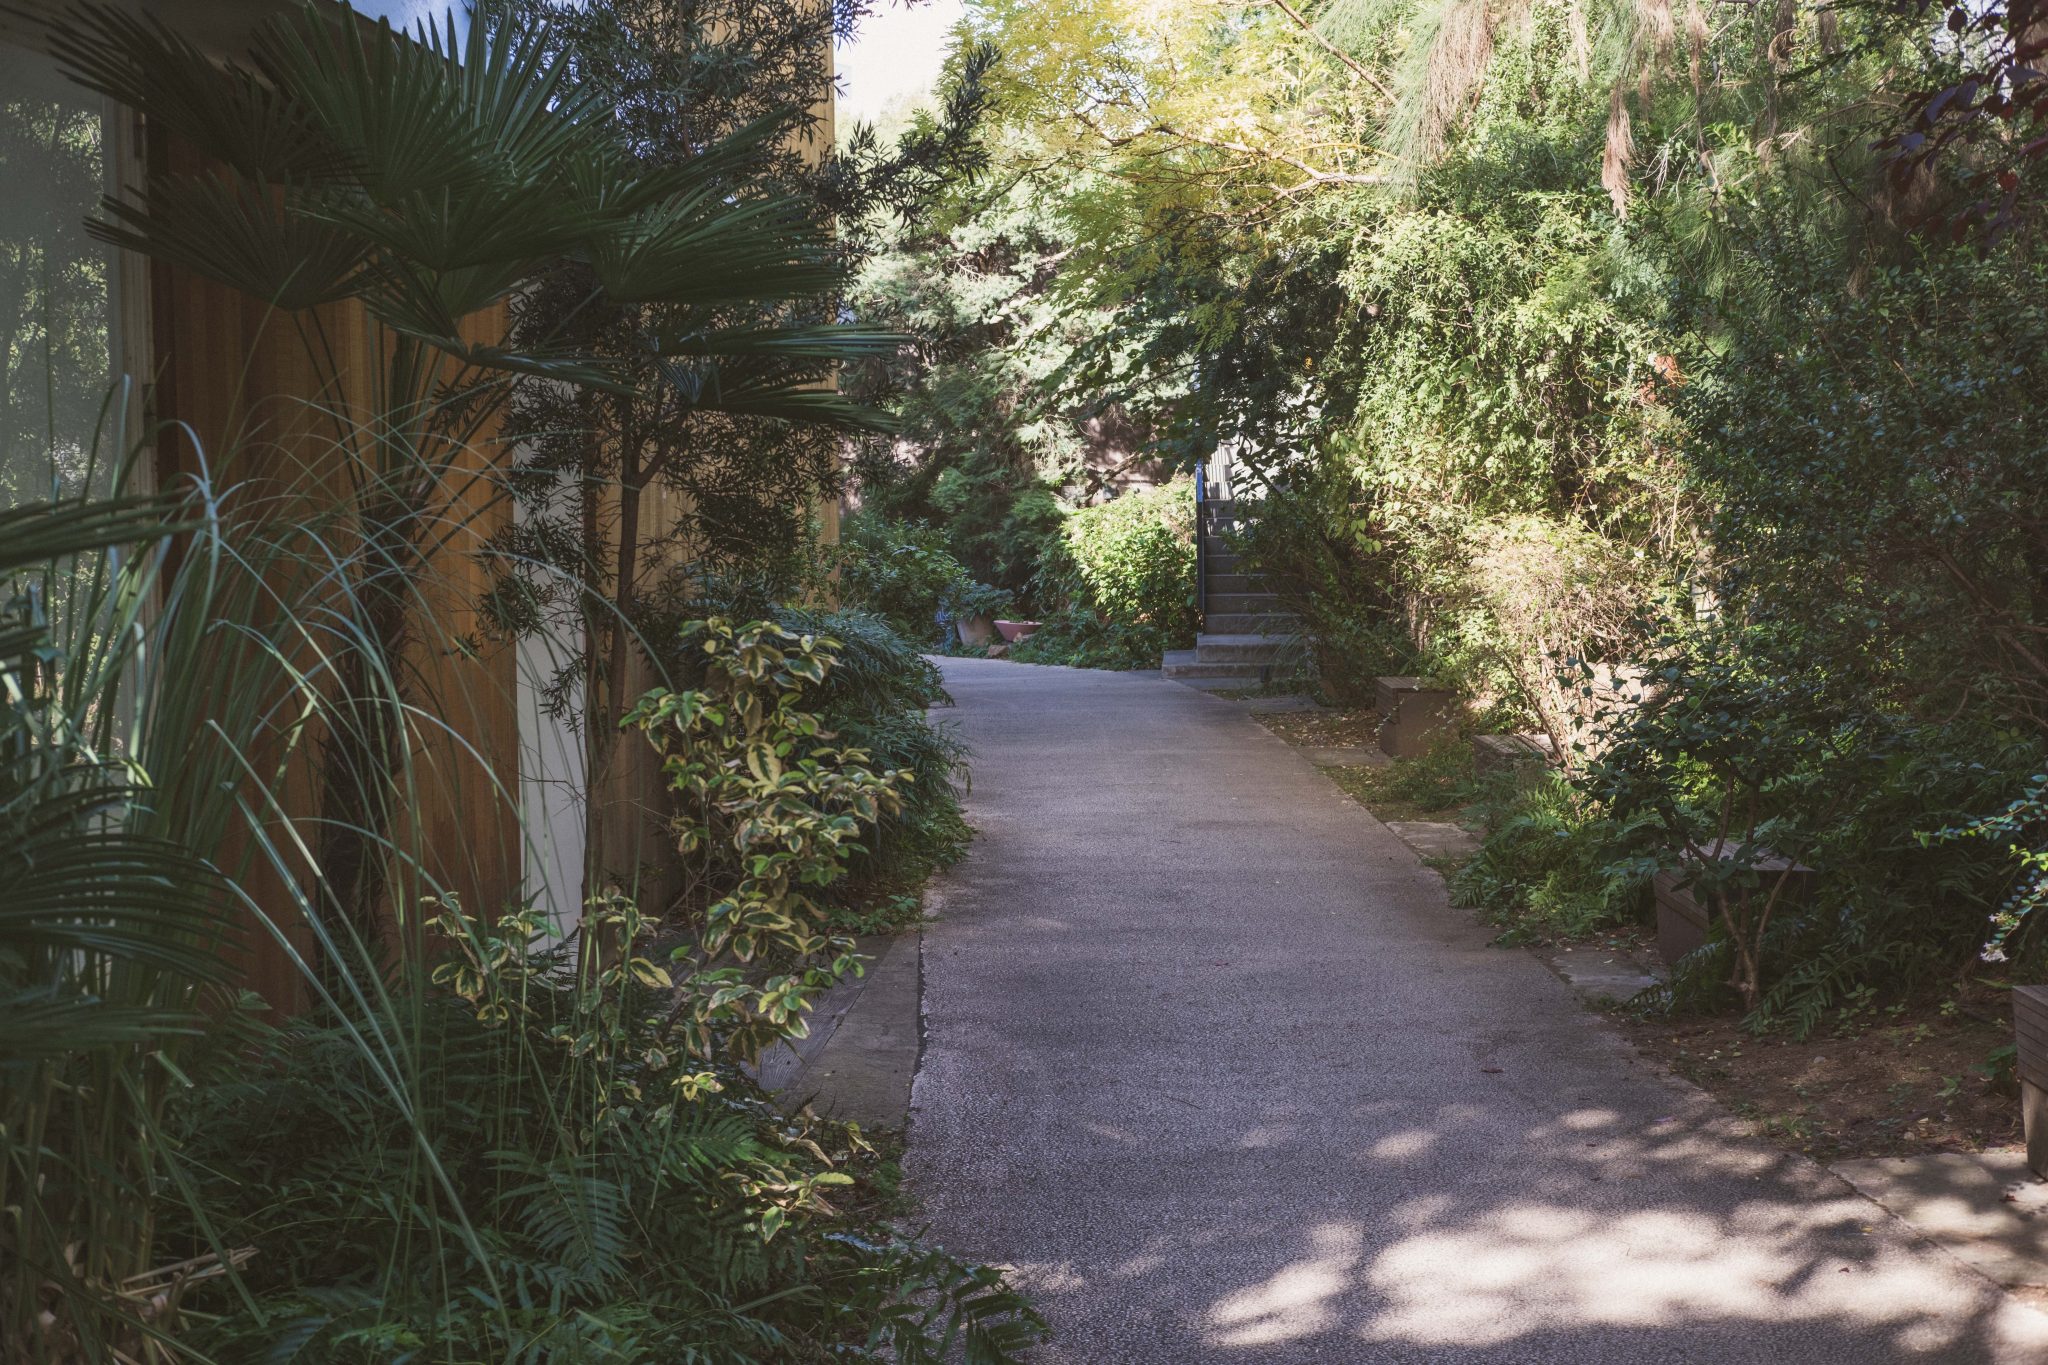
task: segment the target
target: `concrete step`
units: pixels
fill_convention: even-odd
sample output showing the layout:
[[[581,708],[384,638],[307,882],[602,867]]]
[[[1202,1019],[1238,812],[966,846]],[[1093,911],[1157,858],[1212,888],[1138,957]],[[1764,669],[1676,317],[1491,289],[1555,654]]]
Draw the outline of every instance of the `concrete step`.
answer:
[[[1212,615],[1221,614],[1225,615],[1249,613],[1276,612],[1279,608],[1279,598],[1277,594],[1261,592],[1243,593],[1227,593],[1212,591],[1206,596],[1206,609]]]
[[[1174,676],[1167,678],[1178,685],[1204,691],[1238,693],[1262,687],[1271,681],[1269,669],[1261,668],[1246,673],[1223,676]]]
[[[1213,526],[1227,527],[1255,520],[1262,507],[1262,500],[1221,500],[1213,499],[1208,502],[1209,524]]]
[[[1216,634],[1233,635],[1267,635],[1290,636],[1299,631],[1299,618],[1289,613],[1270,613],[1248,612],[1228,613],[1211,610],[1204,618],[1205,630]]]
[[[1270,664],[1282,662],[1299,652],[1300,642],[1292,636],[1255,634],[1204,634],[1197,636],[1197,660],[1203,663],[1245,663]]]
[[[1212,599],[1217,595],[1234,594],[1264,594],[1267,590],[1263,576],[1238,573],[1212,573],[1207,575],[1206,588]]]
[[[1166,651],[1162,663],[1162,675],[1169,679],[1197,684],[1256,685],[1263,681],[1271,665],[1255,662],[1227,662],[1205,661],[1198,658],[1198,650]]]
[[[1221,553],[1209,555],[1204,562],[1205,571],[1210,575],[1238,572],[1239,557],[1233,554]]]

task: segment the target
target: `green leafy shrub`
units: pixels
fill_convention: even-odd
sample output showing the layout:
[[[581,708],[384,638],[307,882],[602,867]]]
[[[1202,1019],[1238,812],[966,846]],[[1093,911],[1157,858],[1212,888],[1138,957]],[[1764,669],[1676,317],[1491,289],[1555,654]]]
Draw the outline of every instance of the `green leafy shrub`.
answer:
[[[1590,793],[1619,821],[1652,820],[1660,836],[1659,865],[1685,873],[1692,893],[1716,914],[1716,944],[1682,966],[1681,994],[1705,1003],[1718,985],[1734,992],[1759,1026],[1783,1017],[1807,1027],[1825,1005],[1862,984],[1906,986],[1930,973],[1965,968],[2012,871],[1989,846],[1918,838],[1918,829],[1963,822],[2039,763],[2040,739],[1963,720],[1925,722],[1875,708],[1862,691],[1812,652],[1819,639],[1788,624],[1715,622],[1666,634],[1643,706],[1615,713],[1602,735],[1603,751],[1587,772]],[[1810,896],[1794,900],[1788,879],[1765,864],[1772,853],[1803,863],[1819,876]]]
[[[1452,875],[1449,886],[1456,903],[1480,910],[1493,922],[1506,926],[1508,941],[1566,940],[1644,920],[1649,906],[1649,866],[1626,855],[1655,849],[1646,819],[1626,826],[1605,817],[1575,785],[1553,769],[1541,768],[1515,774],[1480,804],[1489,833],[1478,852]]]
[[[668,676],[680,684],[694,684],[705,677],[706,655],[685,641],[684,623],[709,609],[727,617],[767,617],[790,635],[828,641],[832,662],[818,683],[805,685],[802,708],[815,713],[821,725],[817,744],[843,744],[867,752],[875,769],[905,775],[896,790],[899,806],[883,810],[871,833],[848,855],[846,875],[826,889],[823,896],[834,924],[861,925],[864,932],[886,922],[915,917],[917,893],[933,871],[955,862],[971,836],[960,809],[959,788],[967,781],[966,749],[950,728],[934,723],[927,711],[952,704],[937,667],[885,617],[863,610],[774,605],[767,595],[727,580],[688,584],[662,615],[676,622],[661,661]],[[887,909],[906,898],[912,908],[907,916]]]
[[[1653,819],[1661,830],[1664,865],[1685,874],[1685,884],[1708,911],[1730,950],[1728,982],[1752,1011],[1762,1000],[1766,979],[1766,939],[1780,910],[1790,907],[1791,875],[1767,866],[1773,854],[1812,865],[1814,832],[1839,810],[1850,789],[1847,781],[1865,742],[1864,716],[1830,706],[1826,697],[1772,653],[1766,632],[1716,623],[1666,634],[1651,690],[1640,706],[1611,713],[1601,731],[1600,757],[1591,774],[1593,792],[1619,820]]]
[[[993,618],[1012,609],[1017,596],[1008,590],[969,580],[962,580],[950,586],[942,598],[941,609],[946,618],[955,622],[980,618]]]
[[[699,898],[662,927],[621,896],[596,897],[566,942],[530,907],[484,922],[447,899],[429,906],[443,957],[429,972],[409,963],[392,986],[396,1016],[410,1021],[404,1072],[394,1075],[357,1020],[309,1019],[233,1039],[226,1062],[185,1100],[177,1149],[206,1216],[177,1231],[188,1244],[233,1248],[240,1281],[204,1286],[201,1347],[233,1360],[264,1356],[366,1365],[406,1357],[463,1361],[886,1361],[1007,1360],[1035,1337],[1036,1318],[996,1275],[900,1238],[883,1221],[887,1171],[856,1129],[782,1117],[752,1085],[740,1065],[804,1032],[810,997],[856,968],[849,940],[833,932],[826,898],[879,820],[901,809],[906,773],[873,770],[866,752],[840,743],[805,705],[839,659],[835,643],[761,622],[739,627],[713,618],[687,632],[702,673],[697,687],[649,692],[628,718],[663,750],[665,774],[678,793],[677,843],[699,869]],[[931,681],[870,662],[849,674],[840,696],[883,704]]]
[[[775,613],[778,624],[792,633],[829,637],[836,645],[836,661],[808,698],[836,739],[870,754],[876,767],[900,774],[897,809],[884,811],[864,846],[849,856],[845,880],[828,892],[836,920],[856,916],[872,926],[874,904],[913,894],[934,871],[954,863],[972,836],[961,811],[958,789],[966,780],[966,748],[954,732],[930,720],[927,709],[952,704],[938,670],[879,617],[861,612],[785,608]]]
[[[1834,685],[1904,714],[1943,715],[1965,694],[1978,714],[2048,733],[2048,656],[2038,646],[2048,615],[2048,442],[2038,400],[2048,384],[2048,253],[2011,247],[1988,255],[1923,253],[1872,274],[1865,288],[1845,291],[1818,277],[1827,259],[1775,235],[1788,225],[1764,222],[1773,249],[1758,252],[1758,279],[1726,360],[1705,373],[1685,404],[1700,434],[1693,458],[1721,508],[1713,531],[1728,570],[1721,586],[1733,607],[1803,633]]]
[[[678,1008],[646,950],[652,925],[629,902],[597,900],[573,941],[550,942],[542,916],[521,910],[486,925],[449,903],[436,916],[450,954],[429,979],[407,975],[394,1003],[418,1023],[411,1074],[398,1086],[357,1040],[354,1024],[306,1020],[241,1036],[180,1110],[179,1156],[209,1218],[174,1230],[187,1241],[243,1248],[240,1295],[217,1280],[187,1292],[209,1323],[193,1343],[217,1357],[374,1365],[405,1358],[485,1362],[853,1360],[941,1362],[962,1341],[973,1359],[1003,1361],[1032,1338],[1035,1320],[996,1275],[902,1240],[878,1220],[877,1190],[888,1171],[855,1129],[782,1117],[724,1057],[703,1058],[672,1024]]]
[[[1848,789],[1837,806],[1817,805],[1806,816],[1815,822],[1810,863],[1824,873],[1811,900],[1787,907],[1766,942],[1766,961],[1775,978],[1753,1016],[1757,1026],[1785,1023],[1804,1032],[1855,989],[1876,987],[1900,994],[1930,985],[1948,989],[1975,968],[1988,921],[1997,944],[2001,910],[2027,895],[2026,869],[2014,863],[2005,837],[1942,839],[1939,830],[1970,828],[1982,812],[2038,769],[2043,753],[2040,737],[2009,729],[1987,728],[1969,718],[1927,723],[1880,717],[1866,725],[1859,760],[1839,774]],[[1999,945],[2039,969],[2039,938],[2023,935]]]
[[[1415,674],[1420,657],[1391,589],[1399,568],[1391,545],[1376,534],[1374,518],[1360,513],[1361,494],[1347,466],[1331,462],[1289,471],[1270,488],[1258,515],[1235,532],[1247,565],[1264,576],[1285,609],[1300,618],[1308,644],[1307,657],[1322,691],[1341,706],[1372,705],[1378,676]]]
[[[1040,568],[1041,587],[1071,606],[1094,611],[1105,623],[1149,629],[1173,648],[1191,644],[1195,625],[1194,488],[1190,478],[1178,478],[1165,485],[1127,492],[1102,503],[1077,510],[1067,519],[1057,546],[1050,548]]]
[[[943,532],[916,525],[856,514],[842,525],[840,543],[827,552],[827,564],[838,572],[837,594],[844,605],[879,615],[908,640],[927,646],[940,638],[940,620],[949,597],[974,580],[950,551]]]
[[[2034,918],[2048,902],[2048,774],[2037,773],[2030,779],[2022,795],[1997,812],[1936,831],[1928,838],[1947,842],[1966,837],[1985,840],[2001,846],[2016,862],[2019,870],[2011,892],[1990,917],[1988,937],[1981,954],[1986,961],[2008,961],[2020,938],[2038,922]]]
[[[1158,487],[1134,491],[1072,513],[1059,536],[1043,552],[1034,589],[1040,602],[1057,604],[1038,631],[1012,648],[1011,657],[1026,662],[1109,669],[1156,668],[1164,650],[1192,645],[1196,622],[1193,484],[1185,478]]]
[[[1169,647],[1163,634],[1151,625],[1110,622],[1088,607],[1076,607],[1054,614],[1036,631],[1011,647],[1009,657],[1019,662],[1097,669],[1124,670],[1159,667],[1162,651]]]
[[[733,1051],[747,1061],[791,1031],[800,1035],[809,992],[830,985],[851,968],[850,941],[832,934],[822,894],[843,877],[866,832],[901,807],[907,772],[874,772],[868,752],[838,742],[817,713],[803,708],[838,660],[836,640],[792,633],[768,621],[737,626],[715,617],[685,628],[685,646],[701,653],[704,670],[701,685],[681,691],[657,689],[642,697],[623,722],[644,732],[662,753],[662,774],[677,797],[675,827],[679,849],[694,872],[692,936],[675,954],[693,964],[685,998],[702,1011],[689,1019],[690,1042],[704,1056]]]

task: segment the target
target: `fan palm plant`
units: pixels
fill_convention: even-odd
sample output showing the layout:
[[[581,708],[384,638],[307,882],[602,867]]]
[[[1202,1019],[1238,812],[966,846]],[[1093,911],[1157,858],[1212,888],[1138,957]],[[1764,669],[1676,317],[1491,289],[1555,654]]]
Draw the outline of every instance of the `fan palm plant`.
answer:
[[[169,1093],[184,1080],[176,1058],[212,1019],[233,1017],[231,884],[207,857],[235,817],[234,784],[220,780],[257,749],[252,738],[276,721],[278,645],[291,627],[276,613],[267,639],[246,631],[263,575],[230,566],[212,500],[203,486],[169,492],[41,503],[0,511],[0,886],[0,1176],[0,1359],[105,1359],[115,1337],[132,1347],[152,1337],[172,1280],[149,1276],[156,1203],[165,1171],[159,1125]],[[236,729],[195,723],[207,714],[238,717]],[[186,1276],[220,1273],[214,1261],[185,1267]]]
[[[314,366],[348,491],[346,510],[358,548],[347,557],[344,596],[369,647],[342,659],[321,768],[320,901],[359,937],[374,943],[382,905],[412,900],[378,847],[401,813],[396,781],[407,739],[392,723],[409,681],[378,662],[404,659],[405,634],[431,613],[419,591],[426,561],[476,515],[477,494],[464,472],[489,436],[517,375],[617,390],[656,388],[671,406],[860,428],[882,422],[819,382],[839,360],[894,347],[895,337],[817,322],[813,315],[842,283],[828,234],[792,199],[749,194],[743,172],[779,119],[745,128],[681,161],[650,167],[622,145],[605,106],[574,87],[545,17],[474,5],[461,32],[454,17],[408,36],[304,0],[259,30],[244,61],[219,62],[164,25],[103,6],[79,6],[51,25],[50,46],[73,79],[138,111],[204,161],[199,170],[161,166],[137,194],[110,201],[98,234],[113,243],[234,288],[276,309]],[[655,304],[660,325],[600,349],[576,344],[571,330],[536,338],[491,320],[566,263],[579,267],[592,311]],[[343,374],[332,327],[362,326],[375,374]]]

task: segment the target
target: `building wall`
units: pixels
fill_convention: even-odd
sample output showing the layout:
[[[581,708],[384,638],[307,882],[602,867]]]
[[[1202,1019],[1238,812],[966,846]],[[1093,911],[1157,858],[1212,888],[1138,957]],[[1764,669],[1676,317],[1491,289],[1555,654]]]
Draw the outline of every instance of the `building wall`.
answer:
[[[488,581],[482,547],[514,515],[492,472],[512,457],[485,433],[441,491],[448,533],[429,559],[408,657],[411,697],[432,718],[412,758],[419,784],[409,803],[413,849],[426,880],[456,890],[472,908],[488,912],[527,896],[543,899],[567,927],[582,902],[586,804],[594,799],[613,868],[650,874],[638,889],[656,910],[680,883],[657,756],[637,739],[620,746],[618,764],[593,793],[585,777],[583,738],[566,719],[544,713],[538,688],[570,641],[530,640],[513,647],[484,641],[475,606]],[[123,257],[109,266],[121,324],[109,333],[118,353],[111,368],[150,380],[151,417],[162,423],[154,475],[165,482],[204,467],[217,487],[233,486],[242,514],[289,521],[320,516],[347,501],[349,458],[336,439],[336,418],[359,412],[382,359],[375,326],[355,304],[324,307],[314,319],[325,354],[316,356],[297,319],[187,271]],[[159,16],[217,53],[235,51],[253,24],[281,7],[276,0],[114,0]],[[300,1008],[306,993],[294,956],[311,956],[310,936],[300,929],[282,944],[262,929],[247,935],[245,978],[280,1011]],[[301,835],[318,809],[316,737],[302,743],[275,790],[280,822],[298,822]],[[254,897],[289,923],[292,892],[245,839],[217,854],[222,865],[243,869]],[[146,144],[131,119],[108,112],[112,168]],[[674,492],[652,489],[641,514],[650,533],[687,512]],[[828,95],[811,151],[821,157],[834,143],[833,103]],[[18,15],[0,14],[0,41],[32,41],[33,26]],[[507,321],[501,310],[469,321],[473,337],[496,337]],[[180,149],[156,144],[148,153],[184,171],[198,168]],[[837,538],[838,506],[822,502],[816,511],[829,539]],[[272,753],[249,755],[255,772],[275,766],[284,738]],[[654,682],[643,667],[629,682],[630,697]]]
[[[336,417],[360,413],[382,359],[377,330],[359,305],[346,302],[322,308],[312,320],[327,354],[309,345],[299,321],[226,286],[158,262],[151,269],[158,478],[166,482],[204,466],[216,487],[232,488],[232,515],[271,519],[280,525],[312,521],[347,503],[351,456],[337,438]],[[523,853],[517,815],[518,725],[515,707],[515,650],[485,641],[473,652],[466,643],[480,638],[477,603],[487,585],[487,565],[478,552],[512,515],[492,471],[502,454],[486,431],[427,502],[440,508],[438,542],[425,559],[418,614],[409,631],[406,692],[425,715],[410,766],[417,782],[402,834],[426,881],[453,890],[472,908],[489,912],[517,900]],[[286,947],[261,930],[247,935],[246,980],[275,1007],[288,1013],[305,1003],[303,980]],[[317,811],[317,735],[300,744],[279,791],[278,837],[286,820],[299,822],[302,836]],[[292,896],[246,847],[221,851],[224,866],[244,866],[255,896],[289,922]],[[501,335],[506,321],[500,309],[469,320],[466,330],[477,339]],[[292,948],[309,954],[310,934],[295,930]],[[260,772],[275,762],[281,747],[254,764]],[[187,153],[158,146],[152,154],[176,159]]]

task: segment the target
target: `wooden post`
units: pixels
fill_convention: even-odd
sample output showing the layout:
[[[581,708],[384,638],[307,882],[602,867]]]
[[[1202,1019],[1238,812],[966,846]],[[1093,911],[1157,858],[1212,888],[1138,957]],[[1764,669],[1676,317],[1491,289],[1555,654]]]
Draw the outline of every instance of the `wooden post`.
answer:
[[[2016,1035],[2016,1068],[2019,1081],[2028,1164],[2035,1174],[2048,1179],[2048,985],[2014,987],[2012,995]]]

